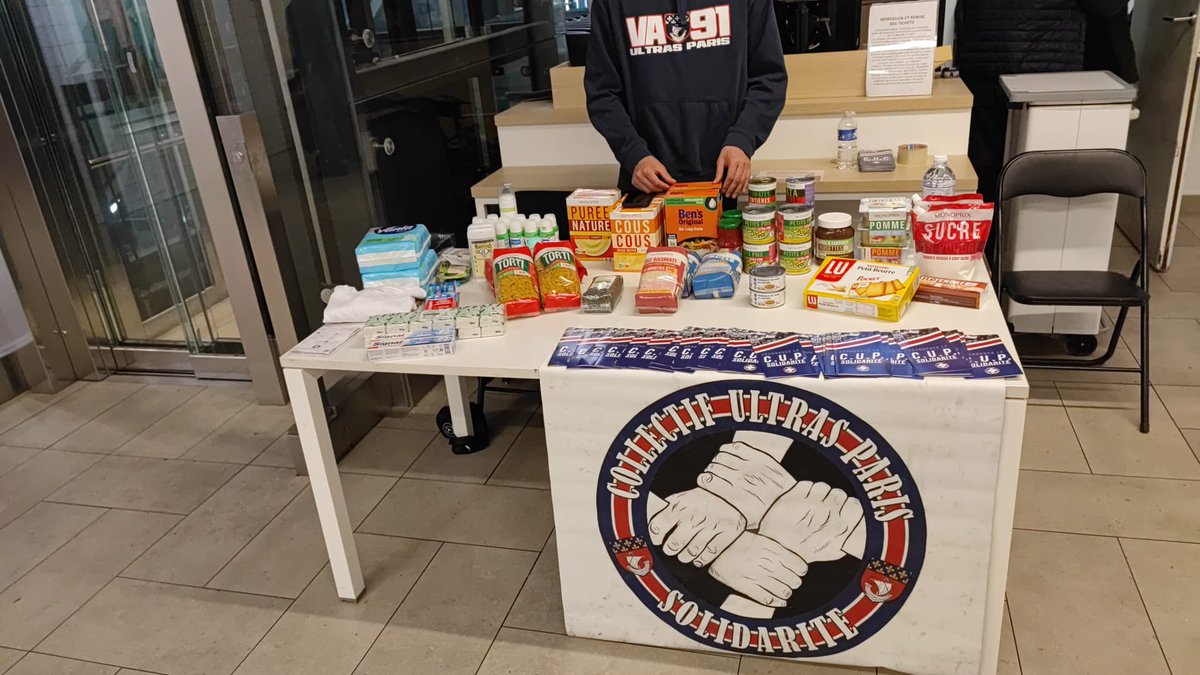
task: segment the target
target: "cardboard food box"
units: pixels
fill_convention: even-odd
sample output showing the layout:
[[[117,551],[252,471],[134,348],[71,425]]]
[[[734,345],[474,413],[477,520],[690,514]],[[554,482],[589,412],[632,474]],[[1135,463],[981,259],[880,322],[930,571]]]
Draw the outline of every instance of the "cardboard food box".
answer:
[[[981,304],[983,295],[989,284],[985,282],[969,280],[955,279],[927,276],[921,276],[913,301],[956,306],[978,309]]]
[[[840,258],[826,258],[808,284],[803,295],[806,308],[870,317],[888,321],[898,321],[913,297],[919,276],[918,267],[867,262]]]
[[[652,198],[639,199],[637,204],[628,196],[611,214],[612,236],[612,247],[614,270],[622,272],[637,272],[641,271],[647,248],[661,246],[662,240],[663,210],[663,198],[656,196]]]
[[[681,246],[686,249],[704,252],[716,250],[717,230],[722,208],[721,185],[717,183],[677,183],[668,190],[664,197],[664,229],[667,246]]]
[[[860,231],[860,242],[863,246],[904,248],[911,240],[910,214],[912,206],[911,200],[906,197],[887,197],[885,198],[865,198],[860,201],[861,226]]]
[[[570,241],[574,245],[577,257],[583,261],[607,260],[612,259],[610,214],[621,199],[621,191],[613,189],[593,189],[579,188],[569,195],[566,200]]]

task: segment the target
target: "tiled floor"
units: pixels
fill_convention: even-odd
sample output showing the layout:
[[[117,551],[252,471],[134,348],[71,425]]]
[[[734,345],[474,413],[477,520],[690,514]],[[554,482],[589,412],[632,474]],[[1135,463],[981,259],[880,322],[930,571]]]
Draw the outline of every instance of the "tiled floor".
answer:
[[[455,457],[433,430],[433,415],[445,395],[437,391],[405,416],[385,419],[341,465],[369,592],[355,605],[336,600],[307,481],[292,472],[287,409],[258,407],[245,389],[117,380],[77,385],[55,396],[27,394],[0,406],[0,674],[50,674],[385,673],[740,673],[744,675],[829,675],[874,672],[638,647],[564,636],[540,411],[535,398],[497,395],[488,402],[496,440],[483,454]],[[1136,433],[1137,387],[1127,378],[1081,373],[1036,371],[1026,430],[1000,667],[1001,674],[1200,673],[1200,379],[1193,353],[1200,348],[1200,264],[1189,268],[1181,255],[1174,270],[1153,280],[1163,296],[1181,303],[1155,321],[1156,384],[1151,435]]]

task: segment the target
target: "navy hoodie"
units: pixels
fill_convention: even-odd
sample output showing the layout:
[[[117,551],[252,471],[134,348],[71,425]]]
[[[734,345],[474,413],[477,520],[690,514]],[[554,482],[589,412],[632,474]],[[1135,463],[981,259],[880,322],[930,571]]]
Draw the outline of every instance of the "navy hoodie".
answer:
[[[593,0],[591,7],[591,31],[585,75],[588,111],[593,126],[604,136],[621,166],[620,186],[628,191],[632,170],[645,156],[654,155],[677,181],[712,181],[720,148],[730,145],[740,148],[749,156],[766,140],[785,103],[787,76],[772,0]]]

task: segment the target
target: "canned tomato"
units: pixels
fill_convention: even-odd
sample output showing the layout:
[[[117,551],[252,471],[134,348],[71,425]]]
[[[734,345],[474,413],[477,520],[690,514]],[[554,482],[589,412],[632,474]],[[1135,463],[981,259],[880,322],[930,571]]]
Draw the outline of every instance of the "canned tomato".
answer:
[[[812,207],[815,197],[815,178],[810,175],[801,176],[791,177],[786,180],[786,202],[791,203],[800,204]]]
[[[759,176],[750,179],[748,188],[749,192],[748,200],[750,204],[768,204],[772,205],[776,203],[777,196],[777,181],[774,177],[766,176]]]
[[[783,291],[786,287],[786,273],[783,267],[772,264],[758,267],[749,272],[750,278],[749,287],[752,292],[760,292],[765,293]]]
[[[774,243],[766,244],[755,244],[743,243],[742,249],[743,269],[748,272],[760,267],[774,265],[776,261],[776,246]]]
[[[807,273],[811,270],[812,258],[812,241],[797,244],[781,243],[778,246],[779,263],[785,270],[788,275],[798,275]]]
[[[759,308],[775,308],[785,305],[786,295],[784,290],[770,292],[754,291],[750,291],[750,298],[752,306]]]
[[[783,204],[778,207],[777,212],[779,238],[779,242],[794,244],[811,241],[813,221],[813,208],[797,204]]]
[[[770,244],[775,242],[776,238],[775,210],[773,206],[765,205],[749,205],[742,211],[742,240],[744,244]]]

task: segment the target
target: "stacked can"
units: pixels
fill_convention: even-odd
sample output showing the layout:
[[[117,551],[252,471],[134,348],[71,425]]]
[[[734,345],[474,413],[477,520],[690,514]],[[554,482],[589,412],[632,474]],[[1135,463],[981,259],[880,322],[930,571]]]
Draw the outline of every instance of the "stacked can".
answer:
[[[812,262],[813,242],[813,210],[811,206],[790,203],[780,205],[777,210],[778,252],[779,263],[789,275],[800,275],[810,271]]]
[[[777,200],[777,182],[776,178],[768,176],[757,176],[750,179],[748,187],[748,204],[775,205]]]
[[[749,204],[742,212],[742,247],[743,269],[747,272],[759,266],[775,264],[777,259],[776,232],[776,210],[773,205]]]
[[[790,177],[786,180],[785,189],[786,203],[799,204],[812,208],[815,198],[815,177],[808,175]]]

